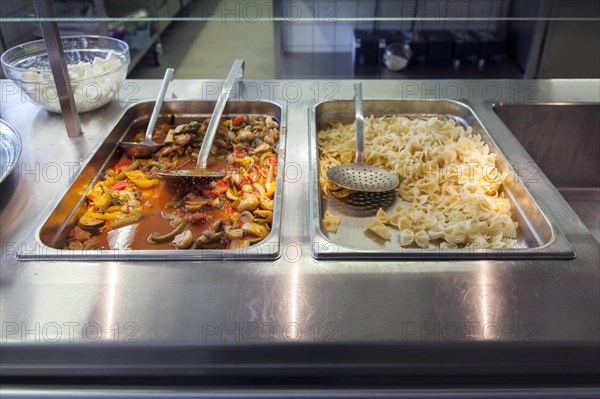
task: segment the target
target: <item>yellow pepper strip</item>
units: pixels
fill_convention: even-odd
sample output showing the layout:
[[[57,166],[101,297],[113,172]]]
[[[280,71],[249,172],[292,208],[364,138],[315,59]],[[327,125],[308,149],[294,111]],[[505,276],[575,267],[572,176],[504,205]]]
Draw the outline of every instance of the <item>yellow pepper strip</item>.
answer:
[[[109,213],[119,211],[122,209],[122,206],[112,206],[107,209],[106,210],[105,212]]]
[[[130,179],[138,188],[143,189],[148,189],[153,187],[159,184],[159,180],[157,179],[137,180],[132,180]]]
[[[241,164],[242,166],[247,167],[253,163],[254,161],[252,157],[247,157],[249,156],[242,158],[234,158],[234,161]]]
[[[273,153],[270,151],[268,151],[264,153],[260,156],[260,163],[261,165],[265,163],[265,159],[266,159]]]
[[[108,208],[112,202],[112,198],[108,192],[108,188],[101,184],[102,183],[97,183],[94,187],[94,189],[89,192],[85,197],[92,203],[91,205],[99,209],[103,210]]]
[[[131,180],[141,180],[148,179],[147,175],[142,171],[140,170],[137,170],[133,171],[129,171],[125,173],[127,178]]]
[[[159,183],[158,179],[149,179],[143,171],[135,170],[137,171],[127,172],[126,173],[127,178],[132,182],[139,188],[146,189],[153,187]]]
[[[266,190],[265,195],[268,197],[272,197],[274,194],[276,187],[276,183],[274,182],[268,182],[265,184]]]

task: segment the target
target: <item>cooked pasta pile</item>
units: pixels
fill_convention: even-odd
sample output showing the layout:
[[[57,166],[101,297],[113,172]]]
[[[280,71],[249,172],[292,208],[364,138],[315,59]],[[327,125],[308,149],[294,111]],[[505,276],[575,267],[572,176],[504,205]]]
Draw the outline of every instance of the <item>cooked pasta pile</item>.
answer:
[[[435,241],[443,248],[508,248],[517,247],[517,224],[511,216],[511,205],[500,189],[507,176],[496,168],[496,154],[491,153],[478,134],[474,134],[469,126],[466,130],[460,123],[444,116],[413,118],[403,116],[371,117],[365,119],[365,163],[396,172],[401,182],[397,193],[408,203],[408,207],[396,206],[393,214],[389,215],[380,209],[375,219],[367,228],[384,239],[391,240],[388,225],[400,230],[400,246],[430,247]],[[321,188],[326,195],[330,193],[339,198],[349,195],[352,191],[339,187],[327,178],[326,173],[330,167],[353,162],[355,151],[355,125],[338,123],[318,133],[318,144],[320,152],[319,166]]]

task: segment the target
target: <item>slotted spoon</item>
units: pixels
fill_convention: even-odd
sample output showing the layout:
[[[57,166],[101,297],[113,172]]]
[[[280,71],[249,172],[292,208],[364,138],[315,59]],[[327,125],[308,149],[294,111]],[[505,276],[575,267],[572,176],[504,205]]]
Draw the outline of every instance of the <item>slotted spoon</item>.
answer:
[[[363,159],[364,155],[364,122],[362,98],[362,83],[354,83],[355,98],[356,142],[356,154],[354,163],[335,166],[330,168],[327,172],[327,177],[333,182],[342,187],[353,190],[363,192],[385,192],[395,189],[399,184],[399,179],[395,174],[377,167],[365,164]]]
[[[179,179],[184,178],[194,179],[196,181],[208,181],[224,177],[225,173],[221,171],[207,171],[208,158],[212,144],[214,139],[226,104],[235,82],[239,79],[243,78],[244,70],[244,59],[236,59],[233,64],[226,79],[225,83],[217,101],[210,120],[206,133],[199,152],[195,168],[190,170],[170,170],[156,173],[158,176],[166,178],[175,178]]]

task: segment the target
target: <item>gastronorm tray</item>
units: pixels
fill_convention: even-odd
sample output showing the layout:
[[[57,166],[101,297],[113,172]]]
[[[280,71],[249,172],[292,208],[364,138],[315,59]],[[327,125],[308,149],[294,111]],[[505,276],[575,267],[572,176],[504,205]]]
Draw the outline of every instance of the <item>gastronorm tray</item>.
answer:
[[[68,232],[77,222],[78,218],[83,214],[86,201],[84,195],[96,182],[105,170],[116,164],[122,153],[118,145],[119,141],[131,141],[135,133],[145,129],[139,127],[147,125],[155,101],[145,101],[133,105],[126,109],[106,137],[86,160],[80,172],[73,182],[54,202],[31,238],[35,242],[30,245],[25,245],[17,254],[17,259],[24,260],[139,260],[167,259],[172,260],[247,260],[276,259],[280,253],[280,233],[282,209],[283,171],[285,159],[286,125],[286,110],[284,104],[273,101],[234,101],[227,103],[223,116],[243,114],[270,116],[279,121],[280,129],[276,185],[274,196],[273,221],[269,235],[260,242],[243,249],[213,249],[191,250],[163,249],[148,250],[144,249],[113,249],[71,250],[62,249]],[[176,124],[186,123],[192,120],[199,120],[209,118],[215,105],[215,101],[172,100],[164,102],[157,126],[170,119],[174,114]]]
[[[330,100],[313,104],[309,110],[311,162],[311,199],[310,203],[312,254],[316,259],[422,259],[426,258],[439,259],[559,258],[575,258],[574,250],[566,238],[551,222],[549,217],[539,206],[508,161],[507,157],[496,144],[473,110],[464,102],[445,100],[418,100],[364,99],[364,116],[407,115],[444,115],[472,128],[498,157],[496,163],[498,168],[503,171],[508,170],[514,178],[508,180],[503,187],[505,195],[511,201],[513,217],[519,224],[518,237],[519,248],[503,249],[484,249],[464,248],[454,249],[433,247],[427,248],[401,247],[394,235],[391,241],[380,240],[367,236],[366,227],[372,220],[380,207],[387,211],[404,201],[393,192],[381,194],[359,193],[351,200],[340,200],[331,195],[325,196],[320,188],[319,179],[319,151],[317,143],[317,132],[335,121],[350,123],[354,121],[354,100]],[[322,226],[322,220],[326,210],[342,217],[337,233],[328,233]]]

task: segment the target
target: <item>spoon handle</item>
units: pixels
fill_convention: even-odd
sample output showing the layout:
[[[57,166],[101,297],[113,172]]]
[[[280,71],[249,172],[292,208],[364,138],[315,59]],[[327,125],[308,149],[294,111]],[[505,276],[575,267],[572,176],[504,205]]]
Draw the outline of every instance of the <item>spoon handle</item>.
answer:
[[[144,141],[151,142],[154,129],[156,123],[161,110],[165,95],[170,82],[173,78],[174,68],[167,68],[165,73],[157,99],[146,131]]]
[[[196,169],[206,169],[209,154],[218,126],[219,126],[221,117],[230,94],[232,90],[233,86],[237,79],[243,78],[244,70],[244,59],[236,59],[233,64],[226,79],[225,83],[214,108],[206,133],[199,152],[196,167]]]
[[[363,164],[364,148],[364,117],[363,112],[362,89],[362,83],[354,83],[355,103],[355,110],[356,132],[356,149],[355,164]]]

